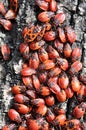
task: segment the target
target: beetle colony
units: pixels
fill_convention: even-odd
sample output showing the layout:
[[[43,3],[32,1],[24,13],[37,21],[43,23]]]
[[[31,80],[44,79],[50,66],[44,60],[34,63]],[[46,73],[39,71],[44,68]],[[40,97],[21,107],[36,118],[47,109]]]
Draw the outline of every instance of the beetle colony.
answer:
[[[81,74],[79,77],[79,73],[82,68],[81,56],[82,54],[81,50],[78,46],[74,48],[72,46],[76,39],[76,35],[74,31],[71,26],[64,26],[64,22],[66,18],[65,12],[60,12],[58,9],[58,3],[54,0],[36,0],[36,5],[39,7],[40,11],[37,18],[40,23],[36,25],[32,23],[28,23],[28,25],[24,28],[22,32],[22,36],[24,40],[24,42],[20,44],[19,49],[22,56],[24,60],[20,74],[21,74],[23,85],[16,85],[12,87],[11,91],[14,96],[14,103],[13,107],[9,109],[8,114],[9,120],[10,118],[11,123],[4,126],[1,130],[14,130],[15,128],[19,130],[53,130],[57,129],[70,130],[84,130],[86,125],[84,121],[83,123],[79,120],[85,115],[86,109],[86,105],[85,101],[86,93],[86,80],[85,75]],[[7,20],[15,18],[17,10],[18,6],[18,1],[16,0],[12,1],[10,0],[13,4],[8,12],[1,11]],[[60,107],[59,103],[60,104],[65,102],[71,99],[74,95],[76,98],[78,103],[69,107],[73,107],[71,114],[71,118],[68,118],[67,115],[68,111],[64,107]],[[4,56],[8,56],[9,55],[7,50]],[[10,11],[11,11],[12,16],[8,16]],[[15,7],[13,11],[12,9],[13,5]],[[9,58],[2,57],[6,60]],[[58,10],[58,14],[56,11]],[[4,25],[2,24],[4,27],[6,29]]]

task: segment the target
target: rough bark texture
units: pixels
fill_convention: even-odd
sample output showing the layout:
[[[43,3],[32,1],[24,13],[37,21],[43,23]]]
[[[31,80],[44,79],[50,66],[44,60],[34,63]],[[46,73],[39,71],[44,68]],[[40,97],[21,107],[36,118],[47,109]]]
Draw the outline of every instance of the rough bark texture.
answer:
[[[1,44],[5,43],[9,45],[11,49],[11,57],[9,61],[0,60],[0,130],[2,127],[7,122],[9,122],[9,120],[7,117],[7,112],[9,108],[12,104],[12,95],[10,91],[11,86],[15,85],[16,84],[20,84],[21,80],[21,77],[19,73],[21,68],[22,63],[22,59],[21,57],[18,49],[19,45],[23,40],[21,34],[21,32],[24,26],[29,22],[36,22],[37,20],[36,18],[37,14],[37,10],[35,6],[35,0],[19,0],[19,9],[18,14],[15,20],[12,21],[13,25],[13,29],[10,31],[5,31],[0,25],[0,44]],[[64,24],[71,25],[75,30],[77,37],[77,39],[74,45],[77,45],[81,47],[82,49],[82,56],[83,68],[81,73],[86,72],[86,15],[86,0],[57,0],[60,6],[60,8],[62,11],[63,9],[66,14],[66,20]],[[0,0],[0,1],[4,3],[7,9],[9,8],[8,0]],[[67,102],[65,106],[66,108],[67,106]],[[73,101],[75,99],[72,99],[72,103]]]

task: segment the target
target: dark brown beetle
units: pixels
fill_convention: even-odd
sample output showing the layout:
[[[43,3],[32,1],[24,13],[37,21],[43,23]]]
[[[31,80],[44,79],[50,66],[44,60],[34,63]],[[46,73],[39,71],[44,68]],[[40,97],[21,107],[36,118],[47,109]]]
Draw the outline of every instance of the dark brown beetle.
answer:
[[[58,58],[59,56],[59,54],[57,50],[55,49],[50,45],[48,48],[48,54],[50,59]]]
[[[20,115],[15,109],[11,109],[8,111],[8,115],[11,120],[18,123],[22,122]]]
[[[82,74],[81,72],[79,77],[80,81],[82,81],[85,85],[86,83],[86,72],[82,72]]]
[[[24,104],[22,103],[28,103],[29,102],[29,98],[26,96],[22,94],[16,94],[14,98],[15,102],[20,103]]]
[[[28,59],[29,57],[29,47],[27,43],[21,43],[19,47],[20,52],[23,57],[24,58]]]
[[[63,114],[57,116],[56,117],[53,121],[52,124],[55,126],[61,125],[60,126],[64,125],[66,118],[67,117]]]
[[[63,51],[66,58],[70,58],[71,57],[72,49],[69,43],[68,43],[64,45],[64,47]]]
[[[48,122],[52,122],[55,118],[55,116],[53,112],[52,113],[51,109],[48,108],[47,111],[46,115],[46,119]]]
[[[10,50],[9,46],[7,44],[3,44],[2,46],[1,44],[1,53],[3,57],[4,60],[8,60],[10,56],[11,51]]]
[[[54,42],[54,46],[57,50],[59,53],[63,53],[63,43],[59,40],[56,39]]]
[[[47,80],[47,76],[48,76],[46,71],[42,72],[41,73],[40,71],[39,76],[40,83],[45,83]]]
[[[55,26],[59,26],[58,25],[63,23],[64,22],[66,17],[64,13],[57,13],[54,17],[54,18],[53,22]]]
[[[49,4],[50,11],[55,12],[56,12],[57,8],[57,2],[55,0],[51,0]]]
[[[67,40],[71,43],[75,42],[76,39],[76,35],[74,31],[71,27],[72,26],[67,26],[65,29],[66,37],[67,35]]]
[[[40,7],[39,8],[45,11],[47,11],[49,8],[49,3],[43,0],[36,0],[36,5]]]
[[[78,92],[80,89],[81,88],[80,83],[77,77],[78,76],[73,76],[71,81],[71,85],[72,89],[74,92]]]
[[[12,29],[12,25],[11,21],[4,19],[0,18],[0,23],[5,29],[6,30],[11,30]]]
[[[65,43],[66,42],[66,38],[65,33],[63,29],[64,28],[59,27],[57,33],[59,34],[57,34],[62,43]]]
[[[31,42],[30,47],[31,50],[37,50],[41,48],[45,43],[45,41],[41,40],[42,41],[37,41],[39,42],[35,41]]]
[[[11,8],[10,11],[9,9],[5,15],[5,18],[9,20],[14,19],[16,18],[16,14]]]
[[[85,96],[85,85],[84,84],[80,84],[80,86],[81,86],[79,91],[77,93],[77,99],[80,103],[81,102],[84,100]]]
[[[51,91],[50,91],[49,87],[45,86],[41,86],[39,92],[38,90],[39,94],[41,94],[42,96],[46,96],[50,95]]]
[[[42,105],[39,107],[35,108],[36,116],[45,116],[45,115],[47,112],[47,106],[43,105]]]
[[[74,94],[74,91],[71,89],[73,88],[67,87],[65,90],[67,98],[72,98]]]
[[[34,88],[37,90],[41,89],[40,88],[40,82],[37,76],[38,75],[32,75],[32,79]]]
[[[65,71],[66,70],[68,69],[69,65],[67,60],[63,58],[57,58],[57,64],[60,65],[60,68]]]
[[[47,52],[44,48],[40,48],[38,51],[39,58],[41,62],[43,62],[47,60],[48,60],[49,57]]]
[[[51,69],[48,74],[50,76],[48,77],[53,77],[57,76],[61,73],[61,69],[59,67],[55,67]]]
[[[86,105],[83,101],[82,103],[76,106],[73,110],[73,116],[78,119],[82,117],[85,113]]]
[[[53,60],[47,60],[43,62],[43,63],[39,65],[39,69],[42,70],[47,70],[51,69],[55,67],[55,62],[54,64]]]
[[[18,85],[14,85],[16,86],[13,86],[11,90],[13,94],[18,94],[22,93],[26,91],[26,87],[24,86]]]
[[[31,104],[35,106],[40,107],[41,105],[45,105],[45,103],[44,99],[40,98],[36,98],[36,99],[31,100]]]
[[[31,54],[33,55],[30,56],[29,63],[29,67],[34,68],[32,69],[37,69],[39,65],[39,59],[38,54],[39,53],[35,52]]]
[[[27,90],[26,92],[27,96],[31,99],[36,99],[37,97],[37,95],[35,91],[33,90]]]
[[[50,96],[45,97],[45,102],[47,106],[53,106],[55,104],[55,100],[54,96],[50,95]]]
[[[15,103],[14,102],[14,107],[18,113],[19,112],[21,114],[26,114],[30,112],[32,108],[31,106],[27,106],[23,104]]]
[[[66,73],[64,72],[60,74],[58,80],[58,84],[61,88],[62,89],[66,89],[68,87],[69,83],[69,79]]]
[[[46,11],[39,13],[38,18],[39,21],[44,22],[49,22],[51,18],[54,14],[53,12],[49,11]]]
[[[82,63],[79,61],[75,61],[72,65],[71,63],[71,67],[69,71],[70,74],[73,75],[79,72],[82,68]]]
[[[23,75],[22,80],[25,86],[29,89],[33,89],[32,80],[33,79],[29,76],[24,77]]]
[[[72,61],[75,62],[76,60],[80,60],[81,56],[81,49],[77,47],[73,49],[72,53],[71,57],[72,55]]]
[[[77,127],[81,125],[80,120],[76,119],[70,119],[72,120],[65,121],[64,125],[64,129],[65,128],[68,130],[73,130],[77,128]]]
[[[53,41],[55,38],[56,37],[56,33],[53,31],[47,31],[49,32],[45,32],[44,37],[45,40],[48,41]]]
[[[1,1],[0,3],[0,12],[3,16],[4,15],[6,14],[6,10],[3,3]]]
[[[32,75],[36,73],[35,69],[33,69],[29,67],[25,68],[22,68],[21,73],[22,76],[28,76]]]
[[[66,100],[66,96],[67,98],[65,90],[60,90],[60,92],[56,93],[57,100],[60,102],[65,102]]]

